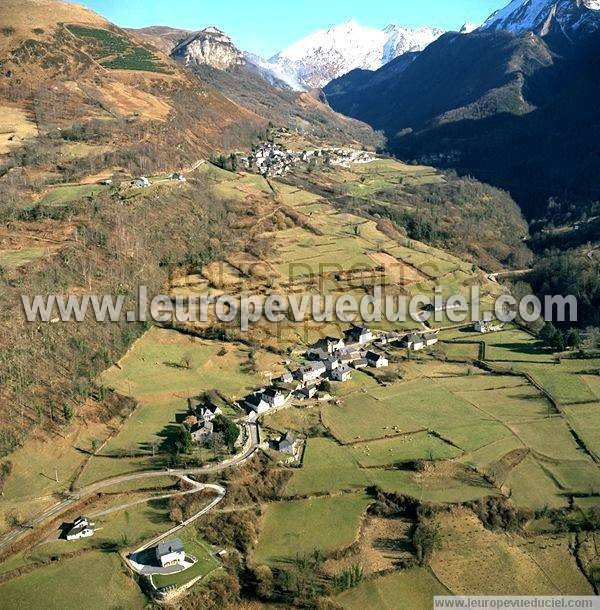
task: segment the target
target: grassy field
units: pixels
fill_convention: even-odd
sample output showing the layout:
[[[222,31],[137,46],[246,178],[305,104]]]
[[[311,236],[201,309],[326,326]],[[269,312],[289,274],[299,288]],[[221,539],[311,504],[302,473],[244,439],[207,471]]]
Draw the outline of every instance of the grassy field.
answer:
[[[91,551],[79,556],[53,563],[0,585],[0,599],[3,607],[27,610],[39,610],[41,602],[44,608],[51,610],[67,610],[85,608],[92,610],[106,610],[106,608],[127,608],[131,610],[141,610],[146,606],[147,602],[138,585],[128,574],[117,554],[98,551]]]
[[[338,496],[306,500],[283,501],[269,504],[265,509],[263,519],[263,526],[254,557],[257,562],[273,564],[319,549],[327,551],[348,546],[354,541],[361,517],[371,500],[366,495],[359,493]]]
[[[414,568],[409,570],[390,574],[385,576],[364,582],[356,588],[345,592],[336,597],[336,601],[347,610],[363,610],[367,609],[390,610],[397,610],[400,606],[414,610],[431,610],[434,595],[445,595],[449,593],[426,568]]]
[[[102,192],[108,191],[110,187],[105,185],[93,184],[84,184],[86,185],[64,186],[60,186],[50,189],[41,200],[41,203],[45,205],[54,205],[56,206],[63,205],[80,200],[86,197],[91,197]]]
[[[507,535],[486,530],[478,519],[469,511],[457,509],[451,513],[440,514],[435,519],[438,529],[437,543],[432,557],[431,566],[439,580],[456,595],[555,595],[559,594],[582,595],[591,595],[591,588],[580,572],[566,545],[553,545],[551,550],[535,542],[523,544]],[[549,565],[541,561],[542,557],[552,555]]]
[[[369,473],[360,469],[355,456],[350,448],[344,447],[332,440],[324,438],[312,438],[307,441],[302,468],[295,470],[293,476],[287,486],[285,491],[287,495],[304,495],[355,488],[362,488],[367,486],[369,481]]]
[[[31,247],[12,250],[4,250],[0,251],[0,268],[7,270],[13,270],[26,265],[42,258],[52,251],[50,249],[42,247]]]
[[[139,404],[134,413],[121,429],[91,461],[81,479],[81,484],[125,472],[152,467],[152,453],[166,447],[187,412],[187,398],[196,396],[206,390],[217,389],[231,399],[241,398],[247,392],[260,386],[262,380],[259,375],[247,371],[248,350],[235,345],[197,340],[172,331],[151,328],[131,349],[117,366],[111,368],[102,375],[102,382],[120,392],[135,398]],[[276,361],[273,356],[263,354],[260,359],[261,365]],[[212,453],[207,449],[199,453],[199,457],[204,460],[211,459]],[[189,368],[181,365],[182,357],[188,358]],[[139,454],[148,455],[148,461],[136,459]],[[113,456],[123,456],[119,460]]]
[[[430,461],[452,459],[461,455],[461,450],[428,433],[418,433],[416,434],[399,436],[395,438],[369,442],[353,445],[351,450],[361,466],[367,467],[386,466],[398,463],[420,460],[426,460]]]

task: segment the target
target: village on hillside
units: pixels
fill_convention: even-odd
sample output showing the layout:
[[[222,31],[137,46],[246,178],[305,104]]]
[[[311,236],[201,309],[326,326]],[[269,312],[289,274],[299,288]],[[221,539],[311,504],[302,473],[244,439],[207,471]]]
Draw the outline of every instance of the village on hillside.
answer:
[[[369,163],[375,159],[373,153],[366,151],[349,148],[324,148],[312,150],[295,151],[287,149],[277,143],[266,142],[254,147],[249,156],[240,156],[240,162],[244,169],[256,172],[265,177],[283,176],[300,164],[308,164],[320,162],[327,166],[349,167],[353,164]]]

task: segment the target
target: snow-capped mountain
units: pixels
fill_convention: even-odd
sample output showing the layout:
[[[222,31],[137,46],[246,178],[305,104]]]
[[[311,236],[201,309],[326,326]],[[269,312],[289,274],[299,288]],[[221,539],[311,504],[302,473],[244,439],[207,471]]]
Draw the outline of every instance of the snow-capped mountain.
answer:
[[[587,34],[600,30],[600,0],[514,0],[504,8],[492,14],[480,29],[490,31],[506,30],[516,33],[531,31],[541,36],[545,36],[554,30],[561,32],[569,38],[572,33]]]
[[[320,30],[302,39],[264,63],[264,67],[270,68],[278,77],[295,89],[321,88],[331,81],[357,68],[375,70],[397,57],[407,52],[422,50],[442,34],[442,30],[430,28],[410,29],[391,24],[382,30],[363,26],[352,20],[325,30]]]

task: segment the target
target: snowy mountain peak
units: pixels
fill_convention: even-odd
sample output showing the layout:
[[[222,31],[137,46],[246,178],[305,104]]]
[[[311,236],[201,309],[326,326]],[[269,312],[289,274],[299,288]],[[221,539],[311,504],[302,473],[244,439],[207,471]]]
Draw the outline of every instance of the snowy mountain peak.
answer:
[[[268,63],[273,72],[295,89],[309,89],[322,87],[332,80],[358,68],[376,70],[393,59],[407,52],[422,50],[441,35],[444,31],[431,28],[410,29],[391,24],[382,30],[361,25],[354,18],[343,23],[311,34],[271,58]]]
[[[532,31],[543,37],[554,30],[560,31],[569,38],[571,34],[576,33],[588,34],[600,30],[600,0],[513,0],[506,7],[495,12],[486,21],[481,29],[491,31],[506,30],[516,33],[527,31]]]

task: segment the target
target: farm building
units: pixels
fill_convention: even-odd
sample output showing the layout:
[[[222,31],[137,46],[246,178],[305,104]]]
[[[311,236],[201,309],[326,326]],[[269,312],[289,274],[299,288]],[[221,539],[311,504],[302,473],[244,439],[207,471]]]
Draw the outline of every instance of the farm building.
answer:
[[[95,524],[90,522],[87,517],[80,516],[74,521],[73,526],[66,534],[66,539],[70,541],[93,536],[94,532],[94,528]]]
[[[383,356],[372,351],[367,351],[365,358],[370,366],[376,368],[380,368],[387,367],[389,364],[388,359]]]
[[[185,177],[182,173],[178,172],[174,172],[176,173],[171,174],[170,178],[174,180],[177,180],[181,182],[186,182],[186,178]]]
[[[136,187],[145,188],[150,186],[151,184],[148,178],[142,176],[133,180],[131,184]]]
[[[276,444],[278,452],[279,451],[290,455],[294,455],[299,441],[295,433],[291,431],[289,431],[282,435]]]
[[[425,346],[425,342],[422,336],[418,333],[413,332],[405,336],[402,342],[402,346],[410,350],[414,351],[418,351],[422,350]]]
[[[183,564],[185,561],[185,552],[183,542],[177,538],[172,540],[161,543],[156,547],[156,557],[162,567],[164,567],[176,564]]]
[[[438,343],[439,339],[437,333],[433,332],[427,332],[422,335],[426,347],[430,347]]]

